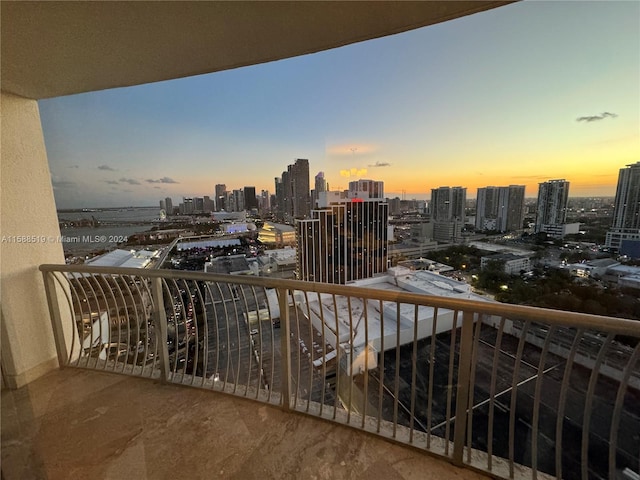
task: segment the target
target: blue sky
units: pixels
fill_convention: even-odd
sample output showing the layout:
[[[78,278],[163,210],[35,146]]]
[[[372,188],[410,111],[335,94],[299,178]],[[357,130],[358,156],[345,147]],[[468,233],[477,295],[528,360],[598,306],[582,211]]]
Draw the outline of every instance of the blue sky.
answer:
[[[309,158],[311,177],[323,170],[331,188],[346,188],[350,180],[363,177],[384,181],[387,195],[429,199],[430,189],[445,185],[467,186],[469,197],[474,197],[477,186],[527,184],[527,196],[536,196],[538,182],[561,177],[571,181],[571,196],[614,195],[619,168],[640,160],[640,2],[634,1],[526,1],[426,28],[301,57],[190,78],[39,101],[57,207],[157,205],[159,198],[212,195],[217,182],[232,190],[248,185],[274,192],[274,178],[298,158]]]

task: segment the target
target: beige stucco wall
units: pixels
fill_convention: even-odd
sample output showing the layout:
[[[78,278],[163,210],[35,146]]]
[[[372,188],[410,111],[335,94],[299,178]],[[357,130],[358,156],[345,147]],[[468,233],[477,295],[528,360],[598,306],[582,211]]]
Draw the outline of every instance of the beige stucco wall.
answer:
[[[56,240],[60,236],[51,180],[37,102],[2,92],[0,110],[1,149],[0,190],[0,275],[1,342],[2,370],[4,383],[10,387],[21,386],[57,366],[57,356],[42,278],[37,266],[44,263],[64,263],[62,244]],[[31,237],[32,243],[16,243],[27,237]]]

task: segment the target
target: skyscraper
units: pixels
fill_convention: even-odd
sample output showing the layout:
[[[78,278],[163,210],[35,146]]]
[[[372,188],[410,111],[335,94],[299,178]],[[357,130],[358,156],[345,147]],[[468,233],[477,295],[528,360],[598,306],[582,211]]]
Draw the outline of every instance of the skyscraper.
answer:
[[[211,212],[215,210],[215,208],[214,201],[208,196],[204,196],[203,199],[203,208],[204,212]]]
[[[566,223],[566,218],[569,186],[569,182],[563,179],[553,180],[545,182],[539,183],[539,188],[537,202],[537,209],[535,225],[535,233],[543,232],[547,232],[556,227]]]
[[[384,189],[383,182],[363,179],[360,179],[355,181],[349,182],[349,194],[352,198],[356,196],[361,198],[378,199],[384,199]]]
[[[284,220],[284,189],[282,179],[281,177],[275,177],[274,188],[275,188],[274,201],[272,204],[272,209],[275,217],[281,221]]]
[[[224,200],[225,200],[226,184],[215,184],[215,199],[214,197],[215,204],[215,210],[220,211],[225,209]]]
[[[245,210],[245,205],[244,190],[238,189],[234,189],[229,197],[227,208],[228,211],[239,212]]]
[[[324,175],[324,172],[320,171],[315,177],[315,190],[318,194],[320,192],[327,191],[328,187],[327,182]]]
[[[270,211],[271,206],[271,195],[270,195],[268,190],[262,190],[260,196],[258,200],[259,206],[259,210],[262,212],[266,212]]]
[[[356,198],[343,198],[311,212],[311,218],[296,221],[297,255],[297,270],[299,279],[307,281],[344,284],[349,281],[371,277],[387,270],[387,246],[388,204],[378,199],[366,200]],[[332,195],[331,198],[337,198],[341,195]]]
[[[168,197],[165,198],[165,203],[167,217],[173,215],[173,207],[172,198]]]
[[[245,186],[243,190],[244,192],[244,202],[246,210],[257,209],[258,205],[255,188],[254,186]]]
[[[431,190],[431,198],[430,209],[433,221],[447,221],[456,220],[464,222],[465,218],[466,194],[466,188],[460,187],[450,187],[446,186]]]
[[[309,161],[306,159],[297,159],[295,163],[288,166],[287,170],[283,172],[281,177],[276,177],[275,182],[275,186],[277,202],[276,209],[276,215],[281,221],[290,222],[296,219],[308,218],[311,207],[309,169]]]
[[[308,218],[310,211],[310,191],[309,168],[309,163],[308,159],[297,159],[295,163],[289,166],[292,200],[292,212],[293,218]]]
[[[466,193],[466,188],[462,187],[450,187],[446,186],[431,190],[431,195],[430,210],[432,219],[434,223],[434,239],[439,242],[451,242],[456,243],[462,240],[462,231],[465,221]]]
[[[525,185],[511,185],[507,187],[500,187],[490,186],[478,189],[477,193],[476,212],[476,220],[475,227],[479,230],[494,230],[502,232],[513,231],[522,229],[524,207]]]
[[[619,250],[623,241],[627,240],[640,241],[640,161],[634,164],[630,164],[619,170],[619,175],[616,192],[612,226],[606,236],[606,246],[615,250]]]
[[[324,176],[324,172],[320,171],[315,177],[315,181],[314,183],[315,187],[311,193],[311,209],[319,207],[317,203],[319,194],[328,190],[328,185],[326,180]]]

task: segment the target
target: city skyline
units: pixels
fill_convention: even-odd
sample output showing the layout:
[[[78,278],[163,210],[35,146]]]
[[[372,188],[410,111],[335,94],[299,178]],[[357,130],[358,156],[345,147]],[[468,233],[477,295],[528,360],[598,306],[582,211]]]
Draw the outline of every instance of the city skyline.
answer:
[[[386,197],[428,199],[431,188],[465,186],[471,199],[479,188],[491,185],[526,185],[526,198],[536,197],[538,183],[562,177],[571,182],[571,196],[614,196],[619,169],[638,161],[640,136],[640,6],[639,2],[522,2],[413,31],[309,55],[190,78],[39,101],[57,207],[156,205],[160,198],[214,195],[214,185],[223,183],[237,189],[247,185],[274,193],[273,178],[297,158],[308,158],[311,177],[322,170],[332,190],[345,190],[351,181],[370,177],[385,182]]]

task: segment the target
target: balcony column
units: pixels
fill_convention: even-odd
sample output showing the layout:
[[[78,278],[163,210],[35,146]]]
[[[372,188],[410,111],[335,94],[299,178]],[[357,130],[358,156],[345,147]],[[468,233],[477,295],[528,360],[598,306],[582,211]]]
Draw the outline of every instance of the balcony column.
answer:
[[[44,263],[65,263],[57,217],[52,185],[37,101],[1,92],[1,118],[0,227],[0,263],[1,355],[3,387],[17,388],[37,378],[58,365],[56,349],[42,277],[37,267]]]

